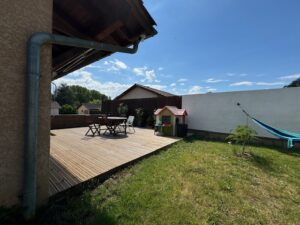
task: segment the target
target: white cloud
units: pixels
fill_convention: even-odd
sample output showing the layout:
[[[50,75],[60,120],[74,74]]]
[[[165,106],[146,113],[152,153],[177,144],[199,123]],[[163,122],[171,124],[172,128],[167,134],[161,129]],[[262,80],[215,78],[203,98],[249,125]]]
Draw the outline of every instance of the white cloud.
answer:
[[[128,68],[126,64],[123,62],[119,60],[115,59],[114,63],[117,68],[122,69],[123,69],[123,70]]]
[[[144,73],[147,69],[147,67],[142,67],[140,68],[133,68],[133,72],[138,76],[140,76],[144,75]]]
[[[99,69],[103,69],[103,66],[92,64],[90,65],[89,65],[83,68],[88,68]]]
[[[176,82],[186,82],[188,80],[185,78],[181,78]]]
[[[229,80],[225,80],[219,79],[210,78],[204,81],[207,83],[215,83],[226,82]]]
[[[232,77],[236,76],[245,77],[249,75],[245,73],[238,74],[227,72],[229,73],[226,73],[227,76]]]
[[[230,86],[251,86],[255,83],[248,81],[241,81],[243,82],[238,82],[230,84]]]
[[[285,83],[281,82],[259,82],[255,83],[256,85],[261,86],[274,86],[285,85]]]
[[[64,83],[68,85],[79,85],[87,88],[96,90],[113,98],[115,97],[124,91],[132,85],[133,84],[123,84],[115,82],[101,82],[97,81],[93,78],[93,74],[89,72],[82,69],[77,71],[76,71],[65,77],[63,77],[54,81],[54,83],[58,86],[63,83]]]
[[[194,86],[193,86],[188,90],[188,94],[196,94],[201,93],[202,87],[197,85]]]
[[[230,77],[235,76],[235,74],[233,73],[227,73],[226,75]]]
[[[144,82],[146,81],[148,82],[159,81],[156,78],[156,74],[154,70],[152,70],[148,69],[146,66],[138,68],[133,68],[133,74],[134,72],[136,76],[140,76],[144,78],[140,81]]]
[[[184,83],[179,83],[179,85],[184,86],[186,84]]]
[[[103,65],[105,66],[104,69],[104,70],[108,72],[115,71],[126,70],[128,67],[125,63],[117,59],[113,59],[115,60],[105,61],[104,61]],[[100,67],[101,69],[101,66],[90,66],[91,68]]]
[[[230,86],[255,86],[253,85],[260,86],[278,86],[286,84],[282,82],[257,82],[245,81],[241,81],[243,82],[238,82],[230,84]]]
[[[210,88],[206,90],[208,91],[206,92],[216,92],[218,90],[214,88]]]
[[[283,76],[279,77],[279,79],[284,80],[294,80],[300,78],[300,74],[295,74],[291,75]]]
[[[147,84],[144,86],[146,86],[160,90],[164,89],[168,86],[165,85],[153,84]]]
[[[159,71],[161,71],[165,69],[163,67],[159,67],[158,70]]]
[[[176,86],[176,83],[172,83],[171,82],[170,87],[172,87]]]

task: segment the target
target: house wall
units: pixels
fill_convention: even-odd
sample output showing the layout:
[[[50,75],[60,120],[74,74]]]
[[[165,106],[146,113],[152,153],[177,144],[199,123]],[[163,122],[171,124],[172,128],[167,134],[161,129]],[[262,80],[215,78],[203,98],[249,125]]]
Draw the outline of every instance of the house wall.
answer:
[[[159,96],[156,94],[139,87],[135,87],[135,88],[125,95],[123,96],[119,99],[118,100],[134,99],[151,98],[155,98]]]
[[[54,115],[59,115],[59,108],[51,108],[51,116]]]
[[[300,88],[283,88],[281,89],[250,91],[219,93],[215,93],[192,95],[187,95],[182,97],[182,106],[187,110],[188,114],[187,120],[189,129],[215,132],[220,133],[230,133],[238,125],[247,124],[247,118],[236,105],[237,102],[241,103],[245,110],[254,117],[266,123],[279,128],[294,131],[300,133],[300,104],[299,100],[300,92]],[[257,131],[259,136],[273,138],[275,137],[271,135],[263,129],[254,124],[250,119],[248,124]]]
[[[84,106],[83,105],[81,106],[77,109],[78,114],[82,115],[89,114],[89,110]]]
[[[0,13],[1,17],[0,24],[0,41],[1,45],[0,58],[0,74],[1,78],[0,87],[1,94],[0,105],[6,107],[0,107],[0,125],[1,123],[0,135],[0,206],[9,206],[16,205],[20,203],[22,191],[24,152],[24,121],[26,102],[25,103],[26,79],[26,42],[33,32],[52,32],[52,0],[24,0],[20,1],[0,0]],[[38,203],[44,203],[48,196],[48,167],[49,153],[50,105],[51,50],[51,46],[47,46],[42,49],[40,92],[39,138],[37,159],[38,161]]]

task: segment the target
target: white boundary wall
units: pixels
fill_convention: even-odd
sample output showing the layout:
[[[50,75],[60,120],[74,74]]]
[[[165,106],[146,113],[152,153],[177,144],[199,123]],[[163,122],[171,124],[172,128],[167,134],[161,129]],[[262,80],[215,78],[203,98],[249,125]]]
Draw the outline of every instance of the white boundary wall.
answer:
[[[208,131],[223,133],[230,133],[238,125],[242,125],[247,123],[247,118],[236,105],[237,102],[240,102],[243,108],[251,115],[257,119],[274,127],[297,132],[300,133],[300,88],[287,88],[267,90],[230,92],[189,95],[182,96],[182,107],[186,109],[188,113],[188,123],[189,129]],[[257,131],[258,136],[275,138],[274,137],[255,124],[249,118],[249,125]]]

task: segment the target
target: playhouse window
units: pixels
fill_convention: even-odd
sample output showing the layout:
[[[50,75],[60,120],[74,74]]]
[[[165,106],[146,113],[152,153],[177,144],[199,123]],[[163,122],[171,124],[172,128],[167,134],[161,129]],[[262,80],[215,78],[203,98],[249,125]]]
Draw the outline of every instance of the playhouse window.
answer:
[[[171,124],[171,116],[162,116],[162,124]]]

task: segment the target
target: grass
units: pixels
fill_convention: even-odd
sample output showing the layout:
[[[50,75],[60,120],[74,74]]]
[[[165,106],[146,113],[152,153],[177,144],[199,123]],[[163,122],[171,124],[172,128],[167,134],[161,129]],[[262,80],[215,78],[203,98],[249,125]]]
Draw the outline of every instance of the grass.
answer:
[[[51,204],[41,211],[37,219],[37,224],[57,224],[61,225],[68,224],[97,224],[113,225],[117,224],[130,225],[145,224],[149,225],[160,224],[168,225],[213,224],[299,224],[300,212],[300,153],[281,152],[277,150],[268,148],[250,147],[252,157],[239,157],[235,154],[238,147],[222,143],[190,139],[178,143],[170,147],[165,151],[142,161],[136,165],[123,171],[103,184],[76,197],[67,197],[65,201]]]

